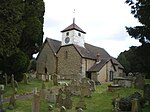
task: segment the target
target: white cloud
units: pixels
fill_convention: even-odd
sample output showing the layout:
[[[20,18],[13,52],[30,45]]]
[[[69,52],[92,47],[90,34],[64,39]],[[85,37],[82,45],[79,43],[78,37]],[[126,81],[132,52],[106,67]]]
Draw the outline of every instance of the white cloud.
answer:
[[[75,9],[76,10],[75,15],[76,21],[75,19],[76,24],[80,27],[87,33],[85,37],[85,41],[88,43],[102,47],[107,50],[109,54],[115,57],[117,57],[121,51],[122,52],[130,47],[130,46],[135,45],[139,45],[138,41],[130,38],[126,31],[125,26],[134,26],[138,24],[139,24],[136,19],[134,19],[133,15],[130,14],[130,8],[126,3],[125,5],[125,0],[44,0],[45,2],[44,31],[44,38],[47,37],[59,40],[61,40],[61,35],[60,31],[62,30],[71,24],[72,24],[73,14],[73,10]]]

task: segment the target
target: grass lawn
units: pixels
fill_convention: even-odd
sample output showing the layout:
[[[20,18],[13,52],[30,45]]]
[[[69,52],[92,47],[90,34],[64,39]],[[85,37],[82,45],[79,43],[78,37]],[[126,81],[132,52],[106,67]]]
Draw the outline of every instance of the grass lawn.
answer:
[[[98,85],[96,91],[92,93],[92,97],[90,98],[85,98],[86,103],[87,107],[87,109],[83,112],[111,112],[112,108],[112,104],[111,103],[113,98],[117,96],[118,93],[120,96],[121,97],[127,96],[134,93],[136,91],[141,92],[139,93],[143,94],[142,90],[131,88],[125,88],[112,92],[108,92],[107,89],[108,84]],[[32,108],[32,99],[27,99],[29,100],[24,100],[16,101],[16,108],[13,110],[8,110],[7,108],[7,112],[31,112]],[[26,91],[32,91],[34,87],[42,88],[41,87],[41,81],[36,80],[32,82],[29,83],[31,84],[26,85],[22,83],[19,84],[18,93],[24,93]],[[47,112],[48,110],[48,102],[44,100],[42,100],[41,103],[40,112]],[[73,98],[72,96],[73,104],[73,108],[69,110],[66,111],[68,112],[75,112],[75,108],[77,104],[78,100],[79,102],[79,97],[75,96]],[[11,90],[9,86],[7,87],[6,88],[6,96],[10,96],[9,95],[11,92]],[[45,82],[47,88],[53,87],[52,86],[52,82]],[[150,112],[150,107],[146,106],[143,110],[143,112]],[[55,107],[54,112],[59,112],[58,108],[56,108]],[[7,102],[4,106],[6,108],[8,106]],[[53,103],[52,105],[54,105]]]

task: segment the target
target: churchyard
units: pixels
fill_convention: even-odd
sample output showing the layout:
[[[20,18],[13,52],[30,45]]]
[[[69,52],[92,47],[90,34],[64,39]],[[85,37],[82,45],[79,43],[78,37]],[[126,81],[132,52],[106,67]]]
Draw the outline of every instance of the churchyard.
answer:
[[[18,83],[16,89],[15,89],[11,86],[16,86],[12,84],[8,84],[4,87],[4,91],[0,91],[2,96],[3,94],[3,101],[1,96],[1,101],[2,105],[0,107],[6,110],[6,112],[119,112],[117,105],[117,99],[121,99],[123,97],[127,97],[136,92],[140,93],[143,96],[144,91],[142,89],[130,87],[120,87],[119,89],[115,89],[113,90],[109,88],[110,85],[114,85],[112,83],[108,83],[100,85],[96,85],[95,87],[91,81],[92,86],[88,85],[89,84],[89,80],[83,79],[80,83],[74,80],[60,80],[53,82],[52,80],[48,81],[42,81],[37,79],[33,79],[31,80],[26,82],[25,80],[21,82]],[[149,106],[147,101],[142,108],[143,112],[149,112],[150,110],[150,104]],[[146,84],[150,84],[150,80],[146,80],[145,82]],[[114,105],[116,106],[111,105],[114,100]],[[89,90],[90,87],[90,92]],[[150,94],[149,92],[148,95]],[[57,98],[56,96],[57,93]]]

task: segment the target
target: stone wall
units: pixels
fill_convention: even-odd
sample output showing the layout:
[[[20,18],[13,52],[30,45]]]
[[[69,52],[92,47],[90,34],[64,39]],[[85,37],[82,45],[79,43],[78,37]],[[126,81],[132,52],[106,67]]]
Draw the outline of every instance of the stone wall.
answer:
[[[47,72],[50,74],[52,74],[56,72],[56,57],[53,52],[49,45],[47,44],[49,43],[45,43],[45,44],[37,59],[36,64],[36,68],[37,74],[44,74],[45,72],[45,68],[47,68]]]
[[[68,79],[76,78],[80,77],[82,71],[81,68],[82,68],[81,63],[82,59],[81,57],[74,47],[75,46],[65,46],[61,47],[57,55],[58,57],[58,75],[61,77],[59,78]]]

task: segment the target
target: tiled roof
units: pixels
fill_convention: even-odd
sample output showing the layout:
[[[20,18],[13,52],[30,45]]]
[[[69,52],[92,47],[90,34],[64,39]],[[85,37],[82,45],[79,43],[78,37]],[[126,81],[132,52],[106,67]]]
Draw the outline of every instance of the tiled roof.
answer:
[[[71,30],[76,30],[81,32],[85,34],[87,33],[85,32],[78,26],[73,22],[72,24],[60,32],[70,31]]]
[[[89,72],[96,72],[100,71],[103,66],[109,61],[111,60],[109,59],[100,59],[100,62],[98,62],[91,67],[88,71]]]

